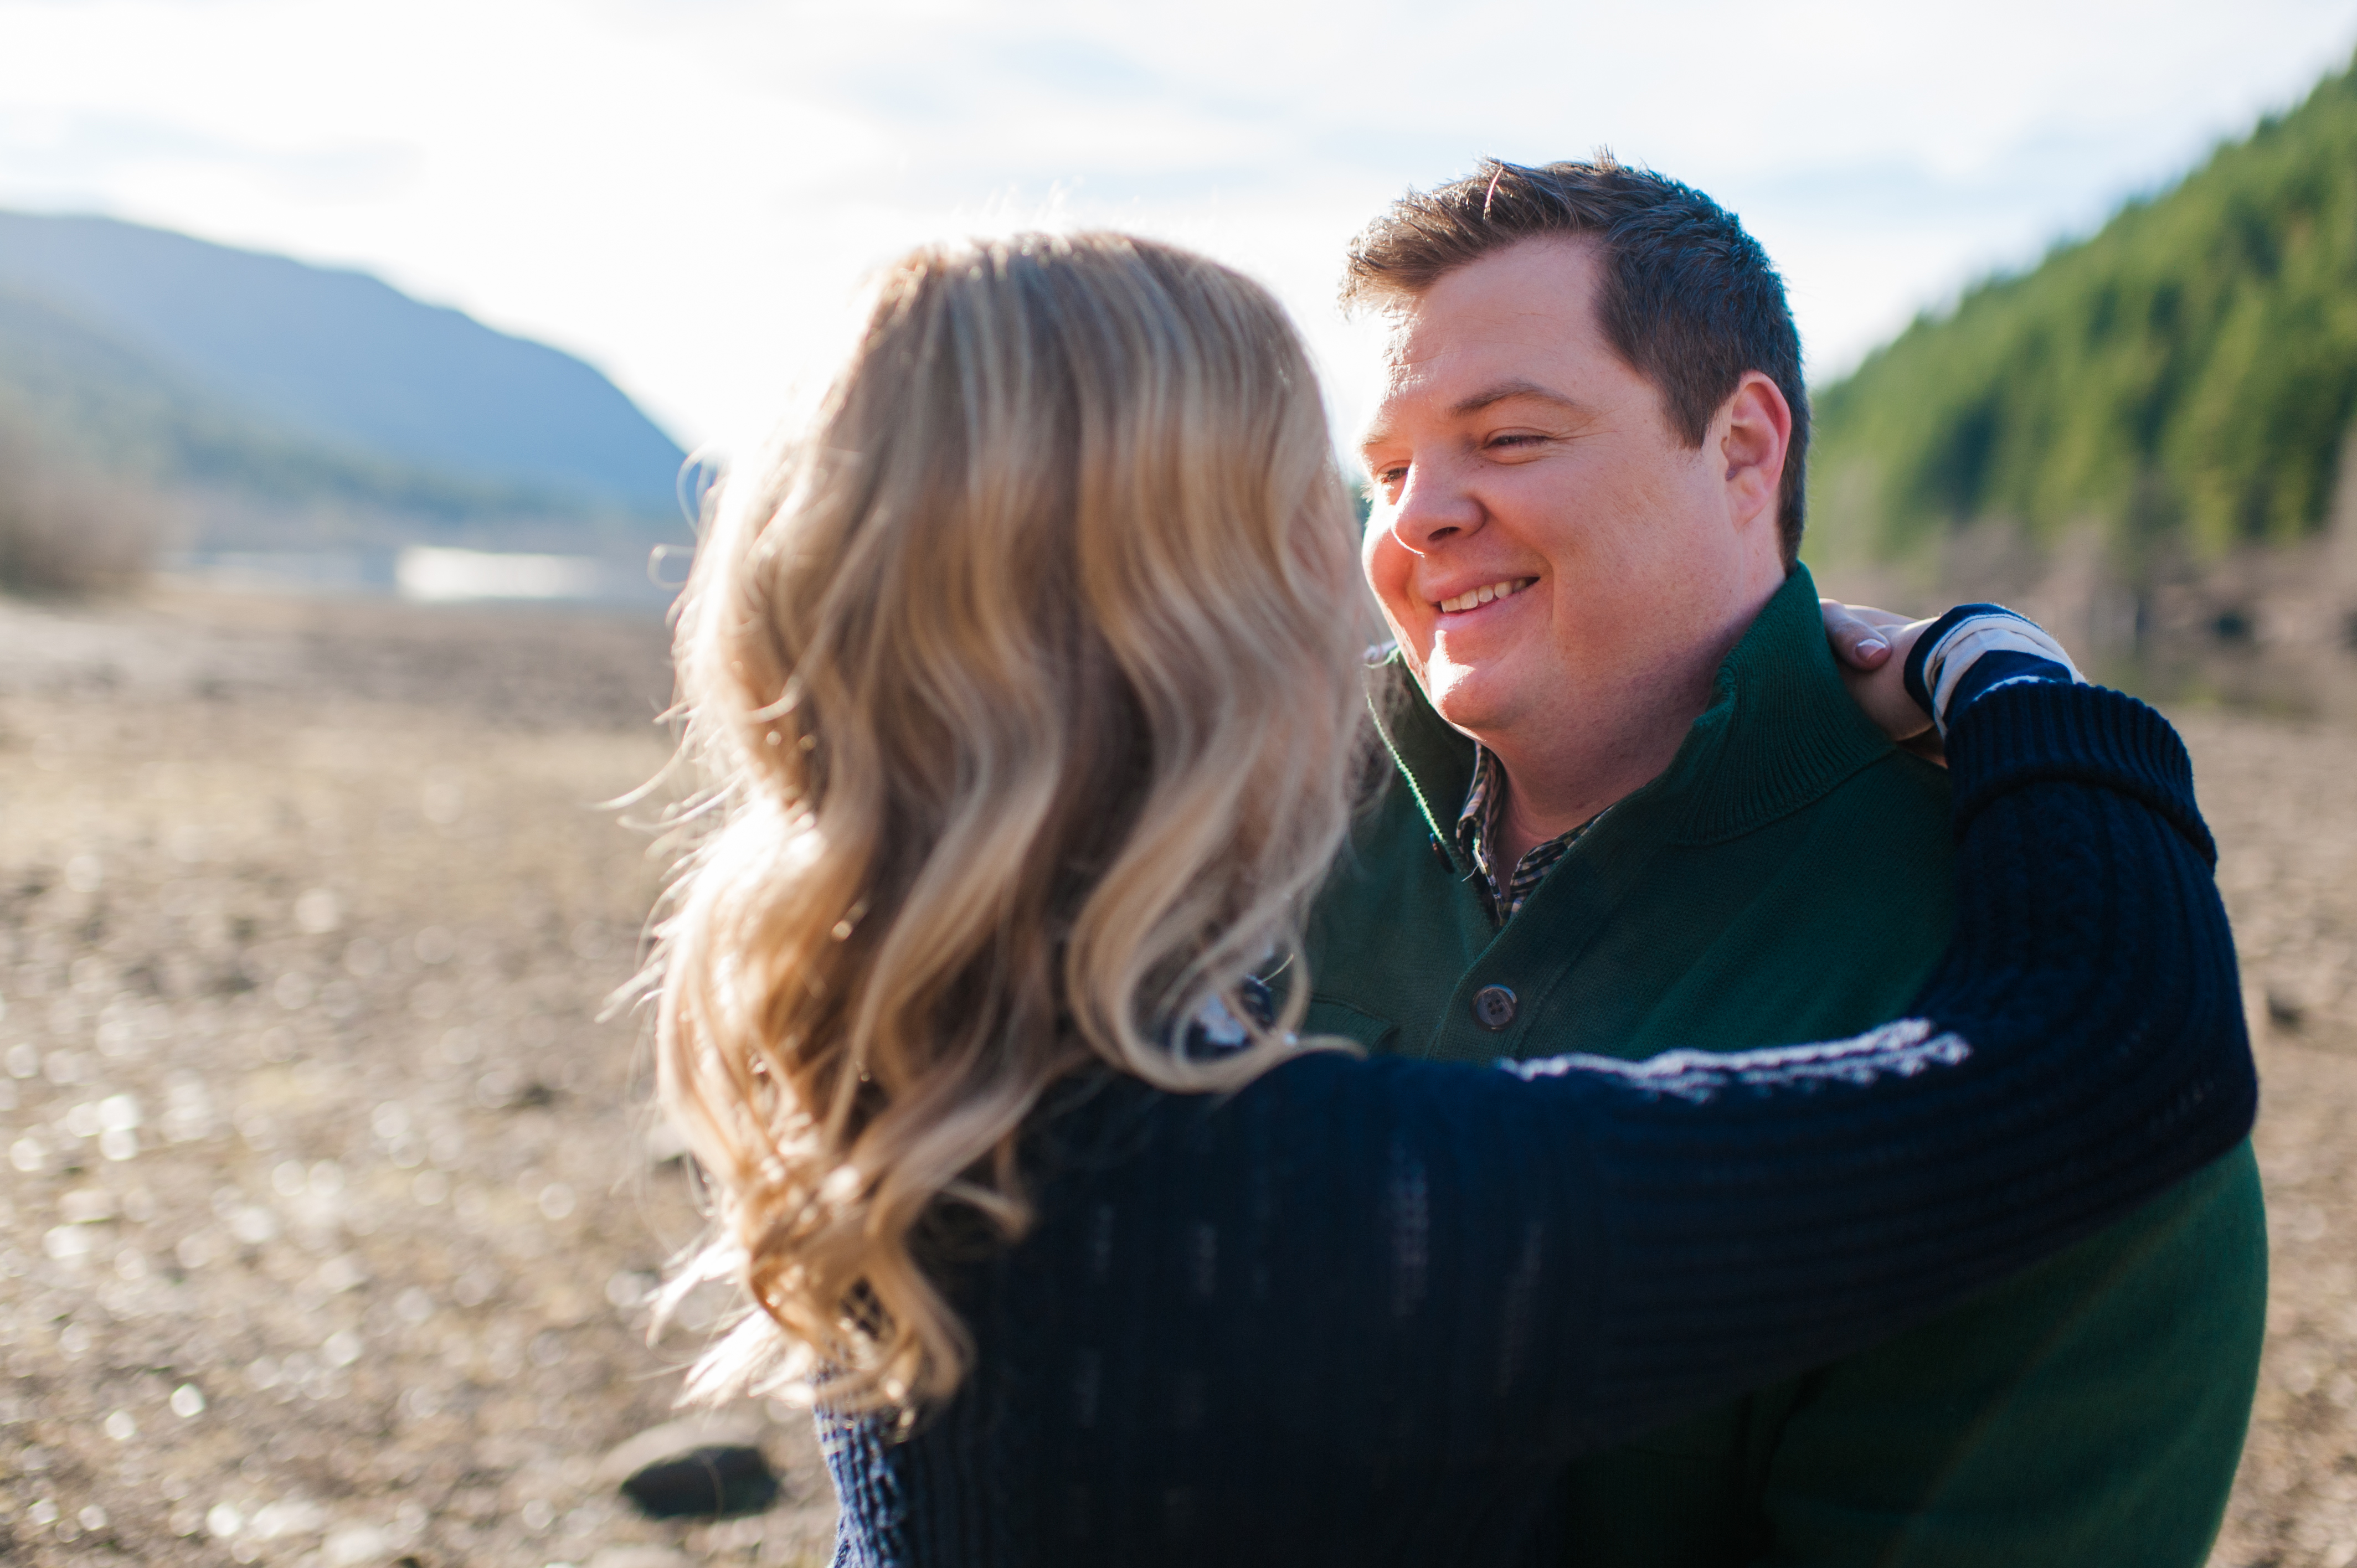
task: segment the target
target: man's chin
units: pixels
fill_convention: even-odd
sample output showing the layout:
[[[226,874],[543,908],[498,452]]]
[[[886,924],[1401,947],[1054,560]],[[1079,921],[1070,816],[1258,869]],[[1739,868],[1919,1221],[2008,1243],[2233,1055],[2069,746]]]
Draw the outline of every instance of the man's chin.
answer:
[[[1508,721],[1512,707],[1500,680],[1484,678],[1484,671],[1443,664],[1426,669],[1420,677],[1428,701],[1439,715],[1452,726],[1475,736],[1495,732]]]

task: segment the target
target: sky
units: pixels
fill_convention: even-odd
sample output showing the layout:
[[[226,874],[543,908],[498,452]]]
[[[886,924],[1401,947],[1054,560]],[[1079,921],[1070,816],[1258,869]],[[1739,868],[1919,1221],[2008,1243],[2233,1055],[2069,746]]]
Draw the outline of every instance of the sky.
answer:
[[[2302,95],[2357,50],[2357,0],[1986,0],[1967,8],[1840,0],[1332,5],[1211,0],[1180,7],[942,0],[0,0],[0,208],[104,214],[378,275],[415,295],[580,355],[610,376],[685,446],[748,450],[796,386],[821,375],[860,275],[920,241],[1022,226],[1115,226],[1196,245],[1268,283],[1296,313],[1323,365],[1340,435],[1365,413],[1373,345],[1331,306],[1341,247],[1389,198],[1459,175],[1486,155],[1531,163],[1611,150],[1699,186],[1739,215],[1785,273],[1814,379],[1823,381],[1992,268],[2022,266]]]

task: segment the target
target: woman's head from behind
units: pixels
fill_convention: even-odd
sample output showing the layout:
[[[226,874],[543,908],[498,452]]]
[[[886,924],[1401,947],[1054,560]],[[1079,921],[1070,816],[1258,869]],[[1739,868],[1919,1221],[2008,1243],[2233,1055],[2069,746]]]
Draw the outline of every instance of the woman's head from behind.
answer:
[[[764,1309],[705,1362],[706,1382],[824,1367],[830,1399],[850,1405],[941,1396],[963,1372],[963,1337],[919,1262],[928,1231],[963,1210],[1012,1236],[1027,1222],[1016,1138],[1047,1086],[1095,1060],[1175,1090],[1229,1087],[1274,1060],[1290,1015],[1239,1056],[1199,1062],[1170,1047],[1171,1024],[1293,942],[1293,917],[1343,834],[1362,728],[1357,651],[1367,639],[1354,532],[1311,372],[1292,326],[1264,290],[1210,261],[1151,242],[1100,233],[924,248],[886,270],[859,340],[814,416],[761,471],[730,478],[685,595],[677,648],[689,745],[712,774],[707,821],[661,931],[662,1090],[718,1191],[722,1232],[707,1266],[735,1261]]]

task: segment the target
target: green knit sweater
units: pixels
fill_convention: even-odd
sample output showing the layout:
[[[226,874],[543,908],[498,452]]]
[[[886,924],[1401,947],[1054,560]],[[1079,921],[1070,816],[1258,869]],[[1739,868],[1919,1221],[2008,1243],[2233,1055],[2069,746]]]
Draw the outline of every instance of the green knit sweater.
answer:
[[[1590,1052],[1635,1058],[1674,1046],[1734,1048],[1849,1035],[1902,1012],[1942,953],[1953,913],[1946,775],[1893,748],[1848,700],[1824,647],[1809,573],[1795,571],[1718,671],[1713,700],[1663,776],[1620,803],[1574,846],[1502,930],[1492,926],[1449,832],[1469,783],[1473,743],[1441,722],[1395,660],[1377,671],[1379,709],[1398,775],[1312,913],[1308,1031],[1350,1036],[1378,1051],[1464,1061]],[[2132,1218],[1925,1328],[1583,1462],[1566,1477],[1570,1556],[1582,1568],[1725,1568],[1757,1563],[1927,1568],[2112,1563],[2199,1568],[2216,1532],[2242,1445],[2264,1328],[2266,1258],[2258,1176],[2247,1144]]]

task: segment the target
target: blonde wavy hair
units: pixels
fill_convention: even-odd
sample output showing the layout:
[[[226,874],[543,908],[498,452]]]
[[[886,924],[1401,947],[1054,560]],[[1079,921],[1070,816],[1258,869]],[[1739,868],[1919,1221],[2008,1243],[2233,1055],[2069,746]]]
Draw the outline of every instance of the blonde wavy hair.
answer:
[[[1234,1089],[1286,1055],[1308,988],[1295,983],[1273,1027],[1250,1023],[1236,989],[1246,972],[1298,959],[1297,916],[1344,838],[1367,738],[1361,655],[1373,625],[1356,565],[1357,531],[1308,358],[1284,310],[1258,285],[1197,254],[1120,234],[1082,233],[929,246],[886,269],[856,344],[810,423],[756,471],[726,480],[684,594],[675,648],[687,752],[709,779],[656,944],[659,1091],[711,1184],[714,1238],[676,1283],[734,1274],[758,1306],[698,1364],[690,1391],[813,1387],[831,1409],[915,1408],[953,1391],[970,1361],[970,1340],[923,1262],[942,1226],[1018,1239],[1031,1219],[1018,1140],[1052,1084],[1099,1065],[1182,1093]],[[1190,1056],[1175,1027],[1215,998],[1249,1028],[1245,1049]]]

